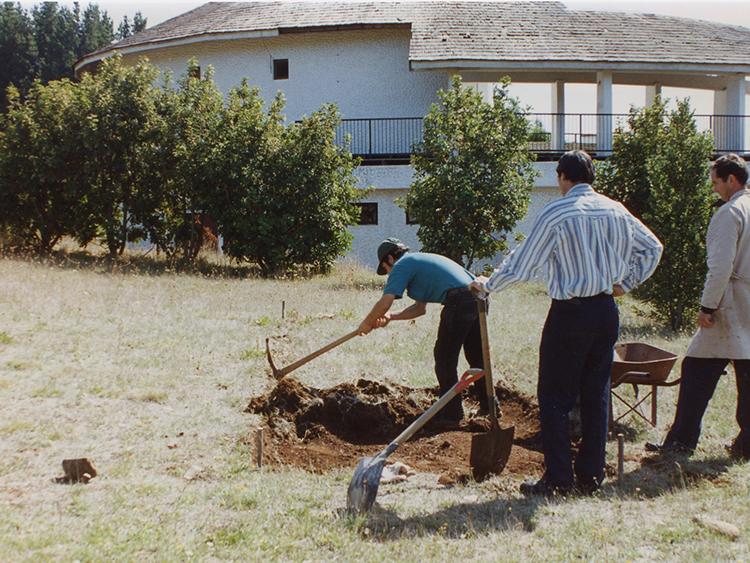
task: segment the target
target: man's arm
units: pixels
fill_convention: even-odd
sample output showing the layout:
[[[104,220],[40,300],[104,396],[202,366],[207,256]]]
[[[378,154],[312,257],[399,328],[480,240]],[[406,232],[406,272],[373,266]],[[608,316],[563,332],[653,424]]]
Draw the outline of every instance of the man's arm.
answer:
[[[368,314],[358,327],[358,331],[360,335],[368,334],[372,329],[384,326],[388,322],[377,322],[381,319],[383,319],[391,307],[395,299],[395,295],[389,294],[384,294],[374,305]]]
[[[529,237],[523,241],[493,273],[487,281],[473,282],[470,286],[475,291],[480,290],[488,293],[499,291],[512,284],[522,281],[527,281],[533,278],[539,268],[547,262],[554,248],[555,238],[554,232],[549,224],[548,218],[544,214],[539,216],[531,230]]]
[[[629,272],[626,278],[619,283],[623,293],[628,292],[645,281],[652,275],[659,263],[663,250],[663,246],[656,236],[641,222],[630,214],[629,218],[633,231],[633,245],[629,262]]]
[[[395,313],[386,313],[384,316],[386,320],[386,323],[392,320],[409,320],[417,318],[424,315],[426,312],[426,303],[417,301],[416,302],[400,311]]]
[[[733,271],[739,232],[738,226],[730,213],[723,213],[714,217],[709,226],[706,242],[708,271],[701,300],[701,311],[698,317],[698,324],[704,328],[711,328],[714,323],[713,312],[718,308],[726,289]]]

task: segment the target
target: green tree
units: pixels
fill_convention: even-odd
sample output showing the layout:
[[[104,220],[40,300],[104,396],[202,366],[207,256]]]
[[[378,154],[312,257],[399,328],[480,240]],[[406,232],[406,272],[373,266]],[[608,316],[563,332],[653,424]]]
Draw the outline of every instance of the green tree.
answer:
[[[73,78],[73,66],[77,60],[78,28],[78,13],[72,11],[65,7],[61,7],[55,2],[43,2],[33,8],[32,14],[34,25],[34,32],[38,53],[38,77],[44,83],[65,77]]]
[[[132,35],[131,27],[128,16],[124,15],[118,27],[116,38],[120,40],[124,39]]]
[[[12,84],[16,86],[23,96],[27,92],[33,81],[36,71],[37,48],[34,36],[33,23],[26,11],[21,8],[20,4],[14,4],[10,2],[3,2],[0,6],[0,62],[0,112],[4,111],[7,105],[6,94],[7,87]]]
[[[9,88],[9,105],[0,136],[0,224],[5,225],[18,238],[25,241],[25,246],[42,255],[49,254],[55,245],[63,236],[75,233],[79,228],[79,223],[85,215],[81,208],[82,195],[71,173],[81,162],[83,155],[76,141],[78,117],[75,85],[64,79],[44,85],[38,82],[31,88],[25,101],[21,101],[18,91],[13,87]]]
[[[138,33],[146,29],[147,25],[147,18],[143,17],[140,11],[135,13],[133,19],[132,32],[133,34]]]
[[[190,60],[186,73],[179,80],[177,89],[173,87],[169,79],[159,94],[160,113],[169,125],[163,134],[159,157],[154,164],[160,171],[161,181],[152,192],[158,203],[151,208],[153,212],[144,218],[144,225],[150,240],[171,260],[181,257],[190,263],[196,258],[204,239],[200,221],[207,214],[208,198],[206,193],[214,189],[214,184],[211,163],[220,138],[220,125],[223,113],[223,97],[213,81],[213,69],[209,66],[200,79],[195,71],[198,66],[197,60]]]
[[[526,213],[535,174],[531,156],[527,150],[529,126],[517,99],[508,95],[509,80],[503,81],[495,90],[492,104],[486,103],[475,89],[463,85],[459,76],[455,76],[450,90],[438,92],[439,103],[433,105],[424,120],[424,141],[416,146],[412,160],[415,177],[404,205],[419,224],[418,237],[425,250],[441,253],[463,264],[466,257],[466,267],[470,267],[475,260],[492,257],[505,248],[505,236],[497,234],[510,231]]]
[[[285,127],[282,112],[285,103],[279,94],[266,112],[259,90],[244,82],[230,93],[221,128],[222,134],[214,165],[215,190],[211,208],[224,238],[224,250],[231,257],[256,263],[265,276],[280,275],[300,269],[319,272],[328,270],[337,256],[344,254],[352,238],[345,228],[355,222],[358,209],[351,203],[361,198],[353,172],[357,163],[348,151],[335,145],[335,131],[340,119],[334,106],[326,106],[299,122]]]
[[[135,241],[143,237],[143,222],[153,212],[162,178],[162,170],[155,165],[163,154],[163,137],[166,124],[159,112],[158,96],[154,84],[158,71],[143,60],[133,66],[122,64],[121,57],[115,56],[103,61],[97,73],[84,75],[80,83],[81,97],[80,117],[83,123],[79,149],[87,156],[80,181],[86,186],[88,211],[111,256],[122,254],[128,241]],[[87,240],[83,237],[79,242],[86,244]]]
[[[698,132],[688,100],[678,102],[676,110],[667,113],[664,101],[658,99],[651,107],[631,110],[627,129],[618,129],[614,135],[612,156],[609,162],[600,166],[597,187],[601,192],[621,201],[647,224],[665,245],[662,260],[654,275],[641,287],[636,290],[636,295],[652,305],[655,317],[673,330],[689,328],[697,309],[706,272],[705,236],[712,209],[712,193],[708,173],[708,163],[714,148],[710,135]]]
[[[113,28],[113,24],[106,11],[102,12],[96,4],[89,4],[84,11],[79,23],[76,54],[79,59],[86,55],[103,47],[111,43],[114,38]]]

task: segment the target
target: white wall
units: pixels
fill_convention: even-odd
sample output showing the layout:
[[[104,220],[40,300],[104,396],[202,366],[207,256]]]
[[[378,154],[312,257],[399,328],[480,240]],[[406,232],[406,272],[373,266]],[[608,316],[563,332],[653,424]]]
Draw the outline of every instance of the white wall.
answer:
[[[407,165],[400,166],[362,166],[355,171],[361,187],[370,186],[374,188],[373,192],[361,201],[378,203],[378,225],[363,225],[350,228],[354,238],[352,250],[343,260],[357,262],[367,267],[374,267],[377,247],[385,238],[394,236],[400,239],[413,250],[419,250],[421,246],[416,235],[419,225],[406,225],[404,210],[396,205],[394,199],[405,197],[413,176],[413,169]],[[556,162],[539,162],[534,164],[539,174],[536,179],[527,215],[516,226],[514,233],[519,232],[527,236],[537,215],[546,204],[559,196],[555,174]],[[509,243],[511,247],[515,246],[511,233]],[[488,262],[496,265],[500,256]],[[481,267],[482,262],[475,267]]]
[[[410,71],[408,58],[410,30],[377,29],[373,30],[344,31],[281,35],[277,37],[229,41],[205,42],[147,52],[150,62],[163,69],[170,69],[176,78],[184,73],[189,59],[195,55],[203,71],[209,64],[215,68],[215,81],[222,92],[226,93],[246,76],[253,86],[259,86],[266,101],[271,101],[278,90],[284,91],[287,101],[287,119],[295,120],[317,109],[325,103],[336,102],[343,118],[396,117],[421,117],[425,115],[438,89],[446,87],[449,82],[448,74],[441,71]],[[289,80],[273,80],[272,62],[273,58],[289,60]],[[126,62],[134,63],[140,56],[136,54],[125,57]]]

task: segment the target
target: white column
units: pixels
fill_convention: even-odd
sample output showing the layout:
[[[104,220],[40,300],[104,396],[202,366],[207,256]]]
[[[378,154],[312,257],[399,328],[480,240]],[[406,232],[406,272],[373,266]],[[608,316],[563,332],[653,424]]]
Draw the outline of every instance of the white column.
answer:
[[[725,117],[727,113],[727,90],[725,88],[714,91],[713,108],[713,115],[711,119],[711,127],[714,139],[715,149],[720,150],[727,145],[727,118]]]
[[[721,147],[728,151],[740,153],[744,152],[745,100],[746,91],[744,75],[733,75],[727,80],[726,99],[726,112],[730,117],[727,119],[726,130],[727,144],[725,147]]]
[[[552,115],[551,124],[551,149],[555,151],[564,151],[565,147],[565,81],[556,81],[551,84],[551,111]]]
[[[662,90],[662,85],[659,83],[654,83],[654,84],[646,86],[645,95],[645,104],[647,107],[653,104],[657,96],[661,96]]]
[[[610,152],[612,145],[613,121],[612,115],[613,107],[612,97],[613,85],[612,71],[605,71],[603,72],[597,72],[597,113],[600,114],[597,119],[597,152]]]

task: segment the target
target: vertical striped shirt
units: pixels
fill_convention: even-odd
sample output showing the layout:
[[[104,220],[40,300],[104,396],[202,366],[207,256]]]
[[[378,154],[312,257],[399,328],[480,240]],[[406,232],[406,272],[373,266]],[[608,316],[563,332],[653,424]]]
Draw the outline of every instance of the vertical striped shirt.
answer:
[[[621,204],[598,193],[588,184],[578,184],[570,189],[563,197],[545,206],[536,220],[529,236],[500,265],[485,284],[485,290],[489,292],[499,291],[514,283],[540,277],[546,279],[550,297],[561,300],[607,293],[611,295],[614,284],[619,284],[625,291],[629,291],[652,275],[659,262],[663,247],[657,237]]]

